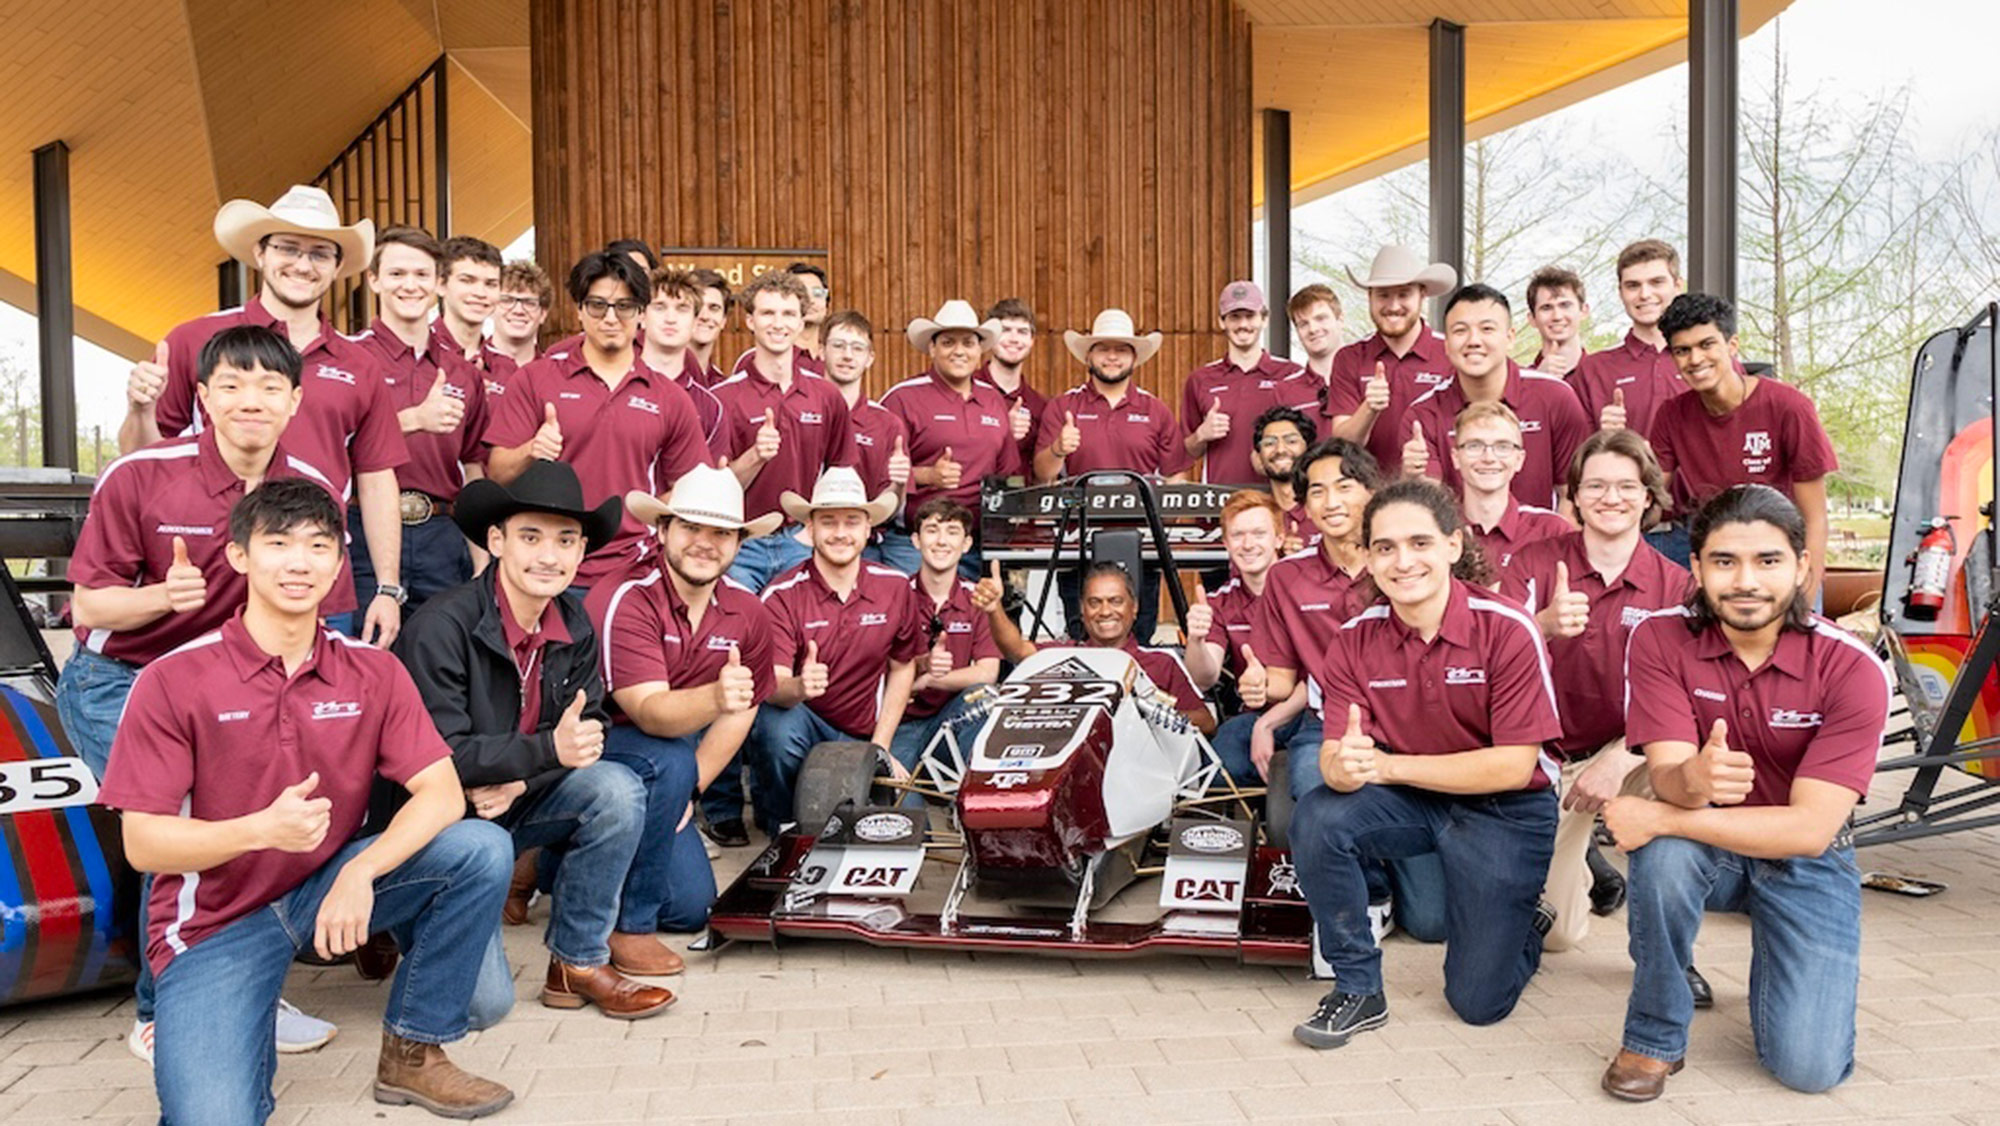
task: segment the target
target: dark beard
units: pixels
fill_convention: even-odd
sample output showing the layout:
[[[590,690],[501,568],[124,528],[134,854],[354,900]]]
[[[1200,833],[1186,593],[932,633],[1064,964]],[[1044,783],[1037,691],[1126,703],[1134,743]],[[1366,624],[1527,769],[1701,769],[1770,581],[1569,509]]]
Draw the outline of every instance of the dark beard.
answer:
[[[1107,376],[1092,364],[1087,368],[1094,381],[1115,385],[1125,382],[1131,377],[1133,369],[1129,368],[1117,376]]]

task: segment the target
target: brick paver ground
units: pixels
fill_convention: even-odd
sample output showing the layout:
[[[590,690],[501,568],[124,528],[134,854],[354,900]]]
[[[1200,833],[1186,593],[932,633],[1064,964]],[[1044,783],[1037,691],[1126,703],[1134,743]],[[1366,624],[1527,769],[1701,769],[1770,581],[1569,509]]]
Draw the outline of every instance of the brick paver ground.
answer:
[[[718,955],[691,955],[677,1006],[661,1017],[632,1024],[542,1008],[535,998],[545,964],[537,927],[508,929],[520,1003],[508,1020],[452,1049],[456,1060],[511,1083],[521,1098],[495,1121],[520,1124],[649,1121],[758,1123],[1061,1124],[1270,1121],[1527,1126],[1875,1121],[2000,1126],[2000,834],[1970,832],[1863,852],[1863,866],[1947,881],[1950,891],[1922,901],[1867,892],[1857,1073],[1834,1093],[1808,1097],[1781,1089],[1755,1063],[1745,1012],[1748,928],[1739,918],[1710,917],[1697,958],[1718,991],[1717,1009],[1696,1016],[1688,1066],[1658,1103],[1636,1108],[1610,1102],[1596,1084],[1620,1028],[1629,975],[1622,915],[1603,920],[1579,950],[1550,957],[1510,1020],[1482,1029],[1457,1023],[1440,996],[1441,949],[1392,938],[1385,952],[1393,1022],[1336,1053],[1310,1053],[1289,1037],[1320,991],[1295,971],[1168,957],[1089,963],[1010,956],[888,952],[829,942],[733,947]],[[148,1069],[125,1052],[130,997],[105,995],[0,1011],[0,1121],[151,1122],[157,1113]],[[297,968],[286,994],[298,1005],[341,1024],[340,1038],[314,1054],[281,1058],[276,1123],[317,1125],[437,1122],[419,1110],[377,1107],[369,1096],[386,985],[362,983],[351,971]],[[1900,790],[1900,778],[1878,782],[1878,804]],[[725,856],[727,870],[748,860],[745,849]]]

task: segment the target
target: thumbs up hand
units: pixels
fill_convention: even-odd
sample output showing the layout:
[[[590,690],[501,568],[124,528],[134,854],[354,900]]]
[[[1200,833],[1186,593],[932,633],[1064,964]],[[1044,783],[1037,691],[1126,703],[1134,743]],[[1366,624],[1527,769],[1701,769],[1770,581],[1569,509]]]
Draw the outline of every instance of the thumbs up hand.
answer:
[[[816,640],[808,643],[804,662],[799,674],[801,679],[804,697],[810,700],[823,695],[829,688],[829,667],[819,661]]]
[[[906,488],[911,478],[912,464],[908,454],[904,437],[899,433],[887,463],[887,476],[891,485],[898,488]]]
[[[331,799],[311,797],[320,782],[317,772],[313,772],[300,782],[285,788],[258,816],[261,820],[261,847],[292,853],[310,853],[322,843],[330,825]]]
[[[163,340],[158,343],[152,359],[135,364],[128,377],[128,403],[132,409],[143,413],[154,406],[163,390],[168,376],[169,352],[167,343]]]
[[[169,613],[185,613],[200,609],[206,602],[206,580],[202,571],[190,562],[184,537],[176,536],[172,540],[173,556],[161,586]]]
[[[1375,743],[1363,728],[1358,704],[1350,704],[1345,731],[1336,739],[1327,741],[1322,750],[1322,772],[1329,787],[1339,792],[1352,792],[1369,783],[1379,781],[1379,753]]]
[[[759,461],[768,462],[778,457],[782,441],[782,434],[778,427],[774,410],[767,408],[762,424],[756,432],[754,448]]]
[[[953,669],[953,658],[941,634],[937,641],[930,650],[925,673],[934,682],[949,674]]]
[[[1612,401],[1603,408],[1600,414],[1600,429],[1605,430],[1614,430],[1627,428],[1627,413],[1621,389],[1614,389]]]
[[[963,478],[963,465],[954,459],[951,448],[946,447],[933,467],[937,484],[944,489],[956,489]]]
[[[559,460],[563,449],[563,434],[558,421],[556,406],[549,402],[545,407],[545,415],[543,424],[536,432],[531,442],[530,451],[532,457],[539,459],[552,461]]]
[[[1230,428],[1230,416],[1222,410],[1219,399],[1212,403],[1196,432],[1197,437],[1206,444],[1211,444],[1227,436]]]
[[[1426,473],[1429,462],[1429,451],[1419,422],[1411,421],[1411,436],[1402,447],[1403,472],[1406,476],[1419,477]]]
[[[732,645],[726,662],[718,675],[715,685],[718,710],[724,714],[737,714],[748,710],[754,705],[755,679],[752,670],[743,665],[738,647]]]
[[[579,690],[569,707],[563,712],[553,734],[556,753],[561,765],[573,769],[586,767],[598,760],[602,753],[604,742],[603,725],[600,720],[584,718],[583,712],[587,702],[585,691]]]
[[[1027,437],[1033,423],[1033,416],[1025,405],[1017,403],[1010,413],[1010,422],[1011,434],[1014,441],[1019,442]]]
[[[988,575],[983,576],[975,586],[971,598],[974,608],[983,613],[990,612],[999,606],[1004,593],[1004,583],[998,561],[992,561],[990,565]]]
[[[1548,603],[1535,616],[1545,638],[1580,636],[1587,629],[1590,609],[1588,596],[1570,588],[1566,563],[1558,561]]]
[[[1257,657],[1249,644],[1245,643],[1239,649],[1245,665],[1237,681],[1238,694],[1246,710],[1262,709],[1268,702],[1268,670]]]
[[[423,400],[417,408],[416,419],[419,429],[432,433],[449,433],[457,428],[464,416],[464,405],[461,400],[447,393],[448,379],[446,373],[440,370]]]
[[[1213,610],[1207,600],[1205,591],[1198,582],[1194,589],[1194,600],[1188,609],[1187,618],[1183,624],[1184,642],[1188,645],[1198,644],[1207,637],[1213,625]]]
[[[1391,394],[1385,364],[1378,361],[1375,367],[1375,374],[1366,382],[1364,398],[1365,405],[1377,412],[1385,411],[1390,405]]]
[[[1081,446],[1081,433],[1076,424],[1073,412],[1065,412],[1065,422],[1059,433],[1054,451],[1061,457],[1066,457],[1075,452]]]
[[[1748,753],[1730,749],[1727,744],[1727,722],[1719,718],[1713,722],[1707,739],[1683,771],[1691,795],[1715,805],[1735,805],[1744,801],[1754,787],[1755,775],[1754,761]]]

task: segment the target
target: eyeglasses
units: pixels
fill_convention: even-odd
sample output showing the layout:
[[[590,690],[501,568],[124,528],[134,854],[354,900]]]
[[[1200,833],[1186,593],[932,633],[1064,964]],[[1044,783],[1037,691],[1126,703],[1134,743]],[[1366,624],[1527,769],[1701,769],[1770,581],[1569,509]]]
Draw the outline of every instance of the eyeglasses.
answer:
[[[1578,484],[1577,495],[1579,499],[1592,500],[1600,499],[1610,492],[1615,492],[1621,499],[1637,499],[1646,495],[1648,490],[1643,483],[1634,481],[1613,482],[1601,480],[1588,480]]]
[[[295,243],[274,241],[265,243],[266,250],[282,262],[292,262],[304,260],[316,267],[325,267],[333,265],[339,261],[339,255],[336,249],[324,246],[304,247]]]
[[[623,321],[632,321],[639,316],[644,306],[634,300],[624,300],[613,302],[597,297],[587,297],[581,303],[581,307],[587,316],[600,321],[609,312],[615,311],[618,318]]]
[[[817,300],[824,300],[829,294],[829,289],[821,286],[809,286],[806,291],[810,297]]]
[[[1296,447],[1303,448],[1306,444],[1302,436],[1297,434],[1269,435],[1256,442],[1258,448],[1269,449],[1288,447]]]
[[[539,309],[543,307],[543,302],[538,296],[528,295],[510,294],[501,296],[498,300],[498,305],[504,309],[514,308],[531,309]]]
[[[1473,441],[1458,444],[1457,449],[1471,457],[1476,458],[1484,457],[1490,453],[1502,457],[1507,457],[1523,452],[1524,447],[1518,443],[1503,441],[1495,442]]]

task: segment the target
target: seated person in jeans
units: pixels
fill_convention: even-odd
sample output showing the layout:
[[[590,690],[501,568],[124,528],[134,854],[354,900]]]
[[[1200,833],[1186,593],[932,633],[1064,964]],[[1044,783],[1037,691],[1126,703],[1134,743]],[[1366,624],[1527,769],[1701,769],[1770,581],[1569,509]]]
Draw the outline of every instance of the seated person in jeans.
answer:
[[[1864,644],[1810,611],[1809,526],[1795,505],[1770,486],[1740,484],[1724,491],[1697,511],[1689,529],[1695,590],[1683,607],[1658,612],[1635,625],[1628,650],[1627,742],[1644,750],[1656,799],[1617,796],[1604,815],[1619,847],[1630,852],[1630,950],[1635,966],[1622,1043],[1602,1082],[1607,1093],[1632,1102],[1656,1098],[1684,1059],[1694,1001],[1684,971],[1706,910],[1747,913],[1751,927],[1750,1020],[1757,1058],[1779,1081],[1796,1090],[1820,1092],[1843,1082],[1853,1069],[1861,934],[1860,881],[1847,822],[1873,776],[1892,691],[1884,668]]]
[[[727,469],[699,466],[679,478],[666,501],[635,491],[624,499],[627,510],[658,537],[658,563],[637,576],[593,590],[587,605],[602,635],[605,684],[616,707],[605,758],[628,767],[646,782],[645,827],[635,862],[625,882],[616,929],[621,935],[700,931],[716,896],[716,882],[698,831],[692,825],[693,799],[733,762],[755,719],[755,701],[771,693],[772,630],[758,598],[726,576],[743,541],[774,529],[776,517],[745,522],[743,487]],[[649,955],[678,973],[681,958],[649,938]]]
[[[136,680],[119,729],[100,801],[123,813],[124,855],[136,870],[155,872],[145,954],[157,980],[155,1081],[163,1123],[251,1124],[270,1116],[276,1057],[272,1033],[282,985],[298,951],[310,944],[323,959],[349,954],[377,930],[405,929],[414,939],[389,995],[374,1093],[378,1103],[418,1105],[449,1118],[481,1118],[513,1100],[508,1088],[459,1070],[439,1046],[463,1037],[483,954],[495,934],[513,853],[505,831],[485,822],[460,820],[466,801],[450,757],[404,668],[390,655],[322,628],[319,607],[341,572],[344,524],[338,504],[316,482],[283,480],[266,482],[234,505],[229,520],[228,564],[248,581],[248,605],[226,623],[153,662]],[[380,834],[356,839],[376,774],[406,788],[410,798]]]
[[[751,734],[749,760],[756,783],[755,802],[758,824],[773,835],[794,818],[794,781],[812,746],[825,741],[860,740],[885,750],[890,747],[908,704],[925,643],[925,623],[905,575],[886,567],[865,563],[861,556],[872,526],[886,520],[896,507],[895,493],[886,490],[871,500],[853,468],[826,469],[817,482],[810,500],[788,491],[779,498],[787,518],[804,524],[813,542],[813,556],[766,588],[762,597],[776,637],[771,659],[777,685],[760,708]]]
[[[972,539],[975,518],[970,510],[947,497],[938,496],[928,501],[910,517],[917,530],[911,537],[921,564],[909,584],[929,647],[918,668],[909,703],[889,748],[894,758],[906,769],[913,769],[942,726],[964,710],[969,692],[998,680],[1000,658],[986,613],[974,606],[974,585],[958,575],[959,562]]]
[[[575,471],[566,463],[536,460],[509,485],[477,479],[460,492],[453,518],[494,560],[481,576],[436,597],[408,622],[394,645],[451,751],[473,814],[507,829],[517,852],[544,846],[559,855],[546,942],[551,953],[541,1000],[548,1007],[570,1009],[593,1003],[606,1015],[630,1020],[659,1013],[675,1000],[671,991],[633,981],[620,973],[663,952],[649,930],[631,936],[613,932],[620,892],[642,838],[645,787],[627,767],[601,759],[605,743],[596,635],[580,601],[565,594],[584,555],[612,540],[623,514],[617,497],[587,509]],[[512,977],[497,931],[489,948],[480,995],[512,1000]],[[493,1012],[478,1012],[473,1021],[482,1027],[498,1019]]]
[[[1556,822],[1555,768],[1542,746],[1561,735],[1546,652],[1534,621],[1524,610],[1479,588],[1485,567],[1449,493],[1435,482],[1412,478],[1387,486],[1372,497],[1361,521],[1370,574],[1387,599],[1347,621],[1329,642],[1315,672],[1324,692],[1330,728],[1318,761],[1326,783],[1300,798],[1290,833],[1297,870],[1335,986],[1293,1034],[1313,1049],[1336,1048],[1387,1021],[1379,946],[1370,932],[1365,864],[1435,852],[1440,856],[1445,924],[1444,995],[1454,1012],[1473,1025],[1506,1018],[1539,965],[1546,922],[1538,903],[1547,875]]]

